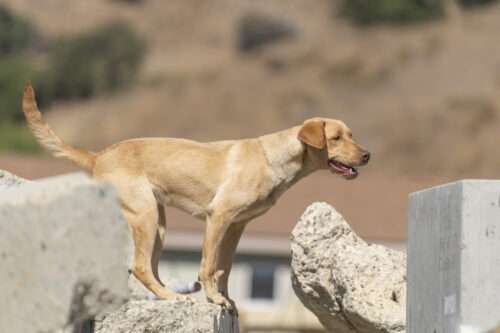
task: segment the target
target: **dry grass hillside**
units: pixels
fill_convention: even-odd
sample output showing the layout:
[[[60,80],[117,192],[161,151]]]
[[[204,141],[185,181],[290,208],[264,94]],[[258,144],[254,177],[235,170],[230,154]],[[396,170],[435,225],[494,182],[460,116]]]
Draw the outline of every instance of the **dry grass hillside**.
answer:
[[[254,136],[297,124],[307,117],[324,116],[344,119],[353,129],[356,138],[372,150],[374,158],[370,168],[373,173],[412,175],[444,175],[454,177],[500,177],[500,154],[496,145],[500,136],[500,45],[498,39],[500,28],[500,5],[466,12],[446,21],[407,27],[357,28],[334,14],[333,0],[249,1],[145,0],[137,4],[108,0],[64,1],[54,0],[3,0],[20,14],[30,17],[45,34],[51,36],[71,34],[117,18],[130,22],[149,43],[149,50],[139,83],[129,91],[80,103],[56,104],[47,114],[50,122],[63,138],[81,146],[99,149],[117,140],[137,136],[176,136],[204,140],[210,140]],[[297,30],[297,37],[256,52],[243,54],[237,49],[237,28],[239,20],[247,13],[263,13],[290,23]]]

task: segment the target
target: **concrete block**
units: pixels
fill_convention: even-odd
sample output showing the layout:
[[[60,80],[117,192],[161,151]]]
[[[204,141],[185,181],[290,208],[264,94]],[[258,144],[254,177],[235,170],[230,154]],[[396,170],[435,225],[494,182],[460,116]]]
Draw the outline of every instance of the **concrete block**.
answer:
[[[0,332],[51,332],[75,329],[85,320],[120,307],[128,296],[127,282],[128,276],[128,263],[131,253],[131,245],[126,224],[122,217],[118,201],[114,189],[109,185],[93,181],[83,174],[72,174],[29,183],[0,191],[0,280]]]
[[[0,191],[6,190],[6,189],[14,187],[17,187],[28,182],[28,181],[15,175],[3,170],[0,170]]]
[[[439,333],[459,332],[462,327],[474,328],[482,332],[492,328],[500,321],[500,181],[474,180],[463,180],[411,194],[410,199],[408,238],[408,305],[407,309],[408,329],[410,333],[434,332]]]

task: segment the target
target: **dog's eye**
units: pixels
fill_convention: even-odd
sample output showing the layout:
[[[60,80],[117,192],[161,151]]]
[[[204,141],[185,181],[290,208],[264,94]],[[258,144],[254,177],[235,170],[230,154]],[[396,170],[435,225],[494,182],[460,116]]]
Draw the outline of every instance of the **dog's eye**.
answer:
[[[332,140],[337,141],[342,137],[339,135],[337,135],[333,137]]]

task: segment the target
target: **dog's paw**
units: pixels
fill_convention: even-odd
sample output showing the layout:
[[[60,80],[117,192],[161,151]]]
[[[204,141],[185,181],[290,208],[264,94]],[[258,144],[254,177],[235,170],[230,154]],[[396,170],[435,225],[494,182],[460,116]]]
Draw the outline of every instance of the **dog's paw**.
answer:
[[[174,294],[174,297],[173,295],[172,300],[186,302],[190,303],[194,303],[195,301],[196,300],[192,297],[186,295],[180,294]]]
[[[208,297],[209,302],[219,305],[230,312],[235,313],[237,316],[237,310],[234,301],[230,300],[220,293],[215,294]]]
[[[179,301],[193,303],[195,302],[195,299],[189,296],[173,292],[174,291],[167,290],[163,290],[159,295],[155,295],[151,292],[149,296],[149,300],[160,300],[175,301]]]

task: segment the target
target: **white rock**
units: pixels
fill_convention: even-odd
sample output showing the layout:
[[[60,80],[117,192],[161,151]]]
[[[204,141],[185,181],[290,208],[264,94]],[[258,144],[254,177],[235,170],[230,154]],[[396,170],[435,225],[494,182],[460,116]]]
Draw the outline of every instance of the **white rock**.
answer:
[[[304,305],[312,311],[329,331],[338,333],[349,332],[373,333],[377,332],[405,332],[406,290],[406,257],[403,253],[377,245],[370,245],[357,236],[339,213],[327,203],[315,203],[307,208],[292,233],[292,282],[295,292]]]
[[[239,331],[237,318],[220,307],[220,306],[204,302],[162,301],[154,301],[140,300],[138,301],[130,301],[118,310],[100,319],[96,320],[94,331],[96,333],[143,333],[147,332],[162,333],[185,333],[189,332],[204,333],[238,333]]]

